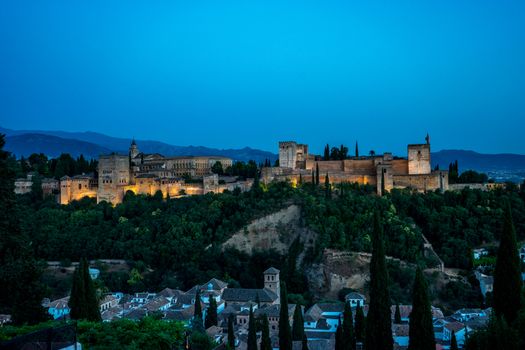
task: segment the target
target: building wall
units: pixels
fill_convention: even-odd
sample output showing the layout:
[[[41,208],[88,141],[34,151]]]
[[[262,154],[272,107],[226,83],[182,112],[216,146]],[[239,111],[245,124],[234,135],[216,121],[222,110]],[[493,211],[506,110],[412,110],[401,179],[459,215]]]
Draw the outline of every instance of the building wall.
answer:
[[[113,154],[106,156],[100,156],[98,165],[99,173],[98,185],[97,202],[106,201],[113,204],[121,203],[125,192],[125,187],[129,185],[131,180],[130,165],[130,161],[128,156]]]
[[[279,142],[279,166],[283,168],[288,168],[295,169],[297,160],[297,146],[296,142]]]
[[[414,145],[408,145],[408,174],[412,175],[431,174],[430,151],[430,144],[416,144]]]

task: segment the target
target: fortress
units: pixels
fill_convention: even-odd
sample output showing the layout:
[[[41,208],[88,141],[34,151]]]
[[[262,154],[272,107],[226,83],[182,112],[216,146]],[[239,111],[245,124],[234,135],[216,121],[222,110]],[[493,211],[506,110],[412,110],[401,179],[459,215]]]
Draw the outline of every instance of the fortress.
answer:
[[[112,154],[99,156],[98,176],[80,175],[71,177],[65,176],[60,179],[60,195],[59,203],[64,204],[86,197],[97,198],[97,202],[106,201],[115,205],[121,203],[127,190],[137,194],[146,194],[153,195],[160,191],[164,197],[177,197],[182,195],[205,194],[210,192],[221,193],[227,190],[232,191],[238,187],[242,192],[250,188],[253,180],[240,181],[232,177],[223,177],[219,182],[219,175],[212,173],[212,167],[219,161],[224,169],[233,165],[232,159],[224,157],[206,156],[165,157],[159,154],[148,154],[140,152],[134,139],[129,149],[129,155]],[[191,178],[191,182],[182,177]]]
[[[274,181],[290,181],[294,184],[299,183],[300,177],[304,181],[313,181],[318,168],[320,182],[323,183],[327,174],[331,183],[356,183],[376,186],[378,194],[382,195],[382,190],[389,191],[394,188],[410,188],[420,191],[428,191],[439,190],[444,191],[448,189],[448,171],[431,170],[430,137],[427,135],[425,144],[408,144],[408,158],[397,158],[390,153],[385,153],[381,156],[374,155],[363,157],[357,156],[342,160],[325,160],[308,152],[308,145],[297,143],[293,141],[279,142],[279,167],[268,167],[262,169],[262,182],[267,183]]]

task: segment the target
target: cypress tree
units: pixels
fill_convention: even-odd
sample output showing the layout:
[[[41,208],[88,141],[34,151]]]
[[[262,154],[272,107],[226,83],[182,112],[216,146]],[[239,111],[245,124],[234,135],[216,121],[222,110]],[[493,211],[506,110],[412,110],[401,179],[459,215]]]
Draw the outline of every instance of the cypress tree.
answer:
[[[344,343],[342,327],[340,323],[339,324],[338,326],[337,326],[335,338],[335,350],[344,350]]]
[[[342,333],[344,348],[346,350],[355,350],[356,344],[354,333],[353,320],[352,311],[349,303],[346,302],[344,307],[343,318]]]
[[[452,331],[451,339],[450,350],[459,350],[456,338],[455,333],[456,332]]]
[[[324,159],[325,161],[330,160],[330,148],[328,144],[325,146],[324,153]]]
[[[327,173],[326,172],[325,181],[325,197],[328,198],[326,199],[331,198],[331,187],[329,177]]]
[[[228,335],[227,346],[230,350],[234,350],[235,348],[235,338],[234,331],[233,314],[230,314],[228,318]]]
[[[433,328],[431,306],[428,297],[428,287],[423,273],[419,267],[417,267],[412,294],[412,309],[409,320],[409,343],[408,350],[435,350],[435,341]]]
[[[248,336],[247,343],[247,350],[257,350],[257,344],[256,329],[255,320],[252,307],[250,307]]]
[[[359,156],[358,143],[356,140],[355,151],[355,157],[358,158]]]
[[[86,308],[86,312],[85,319],[89,321],[101,321],[99,301],[97,295],[91,276],[89,272],[89,266],[88,261],[84,258],[81,267],[84,288]]]
[[[210,294],[209,300],[210,300],[208,309],[207,310],[205,320],[205,328],[208,329],[209,327],[217,325],[218,321],[217,320],[217,304],[215,298],[211,295]]]
[[[267,315],[263,315],[262,326],[262,334],[261,341],[260,350],[272,350],[271,340],[269,330],[269,323]]]
[[[80,265],[74,270],[73,278],[72,287],[69,300],[68,305],[70,309],[70,317],[75,320],[83,319],[85,314],[85,290],[83,280],[80,273]]]
[[[294,311],[293,319],[292,336],[292,340],[295,341],[301,341],[303,340],[304,332],[304,324],[301,305],[297,304]]]
[[[319,166],[317,162],[316,165],[316,184],[318,187],[320,183],[319,174]]]
[[[299,175],[299,180],[298,184],[301,186],[303,183],[303,181],[302,174]]]
[[[292,345],[291,332],[289,322],[288,306],[286,284],[282,281],[280,291],[280,307],[279,330],[279,350],[292,350]]]
[[[366,350],[391,350],[393,347],[393,341],[391,327],[391,313],[390,308],[391,304],[388,286],[388,275],[386,266],[383,242],[383,229],[380,220],[379,214],[376,210],[374,217],[374,226],[372,242],[372,256],[370,264],[370,302],[366,325],[365,344]]]
[[[357,342],[363,342],[365,338],[365,318],[364,313],[362,308],[359,303],[356,308],[355,323],[355,337]]]
[[[520,309],[521,301],[520,295],[522,286],[520,268],[520,264],[516,239],[516,235],[509,202],[507,200],[505,207],[503,229],[500,240],[494,275],[493,300],[493,306],[496,317],[503,317],[509,325],[513,323],[517,316]]]
[[[315,174],[313,168],[312,170],[312,175],[311,176],[312,180],[312,184],[315,185]]]
[[[385,195],[385,182],[384,169],[382,169],[381,172],[381,194],[382,196]]]
[[[90,321],[101,321],[100,311],[95,289],[89,273],[88,261],[84,258],[80,260],[79,266],[75,269],[69,303],[70,311],[70,317],[73,319],[84,319]]]
[[[201,303],[200,292],[198,289],[195,296],[193,325],[196,330],[201,331],[202,331],[203,326],[202,309]]]
[[[395,325],[396,324],[401,324],[401,316],[400,311],[399,304],[396,304],[394,320]]]
[[[308,345],[307,338],[305,334],[303,334],[302,344],[302,348],[300,349],[305,350],[309,350]]]

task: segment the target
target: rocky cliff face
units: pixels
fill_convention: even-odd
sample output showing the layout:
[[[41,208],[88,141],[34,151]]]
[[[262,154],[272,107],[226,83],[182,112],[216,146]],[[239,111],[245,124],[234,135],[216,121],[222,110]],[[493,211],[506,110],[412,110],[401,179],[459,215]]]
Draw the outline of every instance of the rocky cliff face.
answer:
[[[309,230],[302,225],[300,208],[296,205],[290,205],[290,206],[272,214],[261,218],[254,221],[247,226],[236,233],[223,244],[223,248],[232,247],[240,251],[250,254],[255,250],[268,250],[273,249],[282,254],[286,254],[292,242],[299,236],[306,248],[315,243],[315,233]]]

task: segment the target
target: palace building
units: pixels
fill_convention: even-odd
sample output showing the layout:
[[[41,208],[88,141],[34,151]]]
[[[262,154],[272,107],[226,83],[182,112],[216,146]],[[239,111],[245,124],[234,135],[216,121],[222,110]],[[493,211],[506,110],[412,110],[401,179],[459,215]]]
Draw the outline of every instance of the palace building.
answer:
[[[320,157],[308,153],[308,146],[304,144],[299,144],[293,141],[279,142],[279,167],[268,167],[262,169],[262,182],[267,183],[274,181],[289,181],[297,183],[301,177],[303,181],[312,181],[318,168],[320,182],[324,183],[325,176],[328,175],[330,183],[356,183],[376,186],[378,194],[382,194],[383,189],[389,191],[394,188],[410,188],[420,191],[428,191],[439,190],[444,191],[448,189],[448,171],[432,170],[431,165],[430,139],[428,135],[424,144],[409,144],[407,148],[407,158],[394,157],[391,153],[361,157],[357,156],[342,160],[324,160]]]
[[[168,157],[156,153],[148,154],[140,152],[134,139],[129,149],[129,155],[112,154],[99,156],[98,177],[94,175],[82,175],[71,177],[64,176],[60,181],[60,203],[65,204],[86,197],[97,197],[97,202],[106,201],[113,204],[119,204],[128,190],[136,194],[144,194],[153,195],[160,191],[164,198],[184,195],[205,194],[210,192],[219,193],[238,188],[242,191],[248,190],[254,180],[239,181],[231,178],[219,181],[219,175],[212,173],[212,168],[218,161],[224,169],[233,165],[232,159],[226,157],[206,156]],[[188,182],[184,179],[193,179]]]

